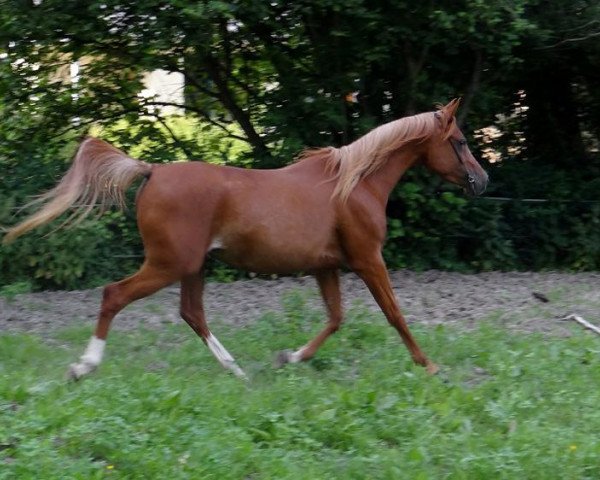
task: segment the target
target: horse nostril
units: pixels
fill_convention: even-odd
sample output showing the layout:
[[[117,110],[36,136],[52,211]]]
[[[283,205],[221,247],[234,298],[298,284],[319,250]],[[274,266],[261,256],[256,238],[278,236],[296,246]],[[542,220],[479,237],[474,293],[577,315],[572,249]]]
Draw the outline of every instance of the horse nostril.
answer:
[[[477,180],[474,175],[468,174],[466,175],[467,184],[465,190],[469,195],[476,196],[482,193],[483,190],[485,190],[485,186],[482,186]]]

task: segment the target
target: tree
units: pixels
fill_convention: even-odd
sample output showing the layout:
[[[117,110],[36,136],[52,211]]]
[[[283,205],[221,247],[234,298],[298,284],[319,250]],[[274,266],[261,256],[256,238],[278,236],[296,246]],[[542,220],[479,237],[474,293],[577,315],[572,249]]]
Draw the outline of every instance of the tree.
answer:
[[[508,9],[503,3],[472,0],[443,4],[352,0],[331,0],[284,2],[146,0],[141,2],[105,1],[90,2],[46,0],[39,2],[4,2],[0,19],[2,23],[1,38],[6,54],[3,79],[7,117],[33,112],[45,121],[36,123],[41,135],[53,135],[67,128],[81,130],[91,123],[108,122],[121,117],[137,122],[155,102],[139,97],[142,73],[159,68],[185,75],[187,93],[184,108],[233,136],[227,124],[234,120],[252,148],[257,165],[269,166],[281,162],[272,157],[280,152],[288,155],[306,145],[347,143],[376,123],[432,107],[433,102],[464,94],[463,117],[479,93],[481,104],[494,93],[481,94],[481,86],[490,87],[496,75],[481,76],[483,71],[497,71],[496,65],[512,63],[510,55],[526,28],[521,0]],[[79,82],[57,77],[56,70],[78,59],[86,59]],[[346,101],[349,93],[359,90],[358,105]],[[74,117],[80,118],[77,126],[67,123]]]
[[[519,54],[524,58],[513,82],[514,89],[524,89],[527,93],[526,103],[529,107],[526,125],[526,134],[529,139],[529,154],[531,158],[543,159],[546,163],[548,159],[562,167],[579,168],[582,159],[592,160],[590,144],[598,141],[598,118],[600,77],[598,73],[600,64],[600,46],[596,38],[600,35],[600,5],[596,1],[575,1],[537,2],[530,6],[528,14],[536,20],[536,31],[527,40]]]

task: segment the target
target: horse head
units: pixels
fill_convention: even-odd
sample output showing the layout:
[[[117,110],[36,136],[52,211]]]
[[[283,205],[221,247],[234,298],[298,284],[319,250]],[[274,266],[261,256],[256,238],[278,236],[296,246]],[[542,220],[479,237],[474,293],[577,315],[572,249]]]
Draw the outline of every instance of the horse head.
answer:
[[[471,153],[464,135],[458,127],[455,116],[460,100],[454,99],[434,113],[436,121],[437,134],[431,136],[424,159],[425,166],[446,180],[463,187],[466,193],[473,196],[482,194],[486,189],[488,181],[488,175]]]

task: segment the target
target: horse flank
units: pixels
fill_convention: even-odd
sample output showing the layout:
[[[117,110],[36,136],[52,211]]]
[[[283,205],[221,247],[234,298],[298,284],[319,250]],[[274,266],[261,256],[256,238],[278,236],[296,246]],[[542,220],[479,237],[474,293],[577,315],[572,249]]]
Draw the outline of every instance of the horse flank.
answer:
[[[393,153],[406,144],[413,141],[422,141],[429,137],[435,130],[434,112],[427,112],[387,123],[373,130],[349,145],[338,148],[328,147],[306,150],[300,155],[299,160],[308,158],[321,157],[327,164],[328,171],[333,174],[336,184],[332,197],[345,202],[360,180],[374,173],[388,161]]]
[[[63,178],[54,188],[24,206],[23,209],[39,203],[45,204],[41,209],[15,226],[9,229],[3,239],[3,243],[8,243],[26,232],[55,219],[71,207],[75,207],[75,211],[64,223],[76,223],[87,217],[95,206],[100,206],[102,211],[109,205],[117,205],[122,209],[125,204],[125,191],[137,177],[150,174],[152,168],[150,164],[131,158],[113,146],[99,139],[88,137],[80,144],[71,166]]]

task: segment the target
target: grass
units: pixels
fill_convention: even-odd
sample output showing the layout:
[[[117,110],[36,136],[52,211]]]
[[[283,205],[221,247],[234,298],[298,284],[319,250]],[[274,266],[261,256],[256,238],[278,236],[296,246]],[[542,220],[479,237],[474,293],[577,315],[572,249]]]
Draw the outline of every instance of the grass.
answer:
[[[320,315],[304,306],[300,295],[293,295],[284,300],[285,314],[266,313],[255,325],[243,328],[214,325],[214,332],[252,378],[248,385],[225,373],[202,344],[183,324],[156,330],[114,333],[107,347],[107,358],[96,374],[74,385],[64,382],[65,367],[82,353],[90,333],[86,327],[55,331],[49,339],[25,334],[0,336],[0,479],[92,479],[96,478],[243,479],[571,479],[600,478],[600,389],[600,339],[574,327],[570,338],[515,335],[487,321],[471,333],[455,328],[413,326],[413,330],[428,355],[445,366],[444,373],[432,378],[410,363],[406,350],[381,317],[358,307],[349,312],[347,325],[309,363],[273,370],[270,363],[275,350],[300,346],[321,327]]]

